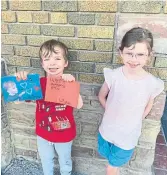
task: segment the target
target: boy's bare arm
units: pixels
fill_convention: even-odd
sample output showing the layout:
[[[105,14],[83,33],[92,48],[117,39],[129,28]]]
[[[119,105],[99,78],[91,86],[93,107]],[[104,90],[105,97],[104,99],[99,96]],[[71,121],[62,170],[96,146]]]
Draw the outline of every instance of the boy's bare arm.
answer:
[[[148,101],[146,108],[145,106],[145,110],[143,114],[143,119],[148,115],[152,108],[153,107],[154,99],[149,99],[149,103]]]
[[[99,92],[98,97],[100,102],[103,107],[104,109],[106,105],[106,98],[108,94],[109,90],[108,86],[106,82],[104,82]]]

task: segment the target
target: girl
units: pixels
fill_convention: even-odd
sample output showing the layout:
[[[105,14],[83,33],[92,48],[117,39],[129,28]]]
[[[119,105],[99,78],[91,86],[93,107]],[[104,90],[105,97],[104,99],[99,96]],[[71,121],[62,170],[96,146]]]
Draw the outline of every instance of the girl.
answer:
[[[149,62],[152,55],[153,39],[151,32],[146,29],[140,28],[133,28],[126,33],[123,38],[121,45],[119,49],[123,62],[123,66],[113,70],[104,67],[104,73],[105,81],[100,90],[99,95],[99,100],[105,111],[102,122],[99,129],[98,140],[98,152],[104,157],[108,160],[109,164],[107,168],[107,175],[119,175],[119,167],[128,162],[133,154],[134,149],[138,142],[138,139],[141,133],[142,121],[148,114],[153,106],[154,98],[162,92],[164,88],[164,82],[147,72],[142,68]]]

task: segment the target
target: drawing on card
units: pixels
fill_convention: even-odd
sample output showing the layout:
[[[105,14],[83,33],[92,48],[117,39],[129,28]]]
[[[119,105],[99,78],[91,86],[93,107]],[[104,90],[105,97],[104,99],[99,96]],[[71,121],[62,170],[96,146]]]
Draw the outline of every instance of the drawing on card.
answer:
[[[80,85],[78,82],[67,82],[61,79],[57,79],[52,77],[48,77],[47,79],[46,88],[45,97],[45,101],[58,103],[74,107],[77,107],[78,99],[79,95]]]
[[[42,97],[43,99],[42,92],[40,84],[40,80],[39,75],[35,74],[32,74],[28,75],[26,80],[22,80],[18,81],[15,76],[6,76],[1,78],[1,87],[5,102],[18,101],[33,100],[42,99]]]

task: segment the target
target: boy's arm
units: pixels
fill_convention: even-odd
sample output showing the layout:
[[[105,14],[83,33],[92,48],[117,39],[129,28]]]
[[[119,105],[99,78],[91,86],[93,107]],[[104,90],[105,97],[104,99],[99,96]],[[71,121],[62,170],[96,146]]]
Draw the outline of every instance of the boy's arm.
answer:
[[[99,92],[98,97],[100,102],[103,107],[104,109],[106,105],[106,98],[108,94],[109,90],[108,86],[106,82],[104,82]]]
[[[77,109],[83,108],[82,107],[83,105],[83,101],[81,95],[79,94],[78,102]]]
[[[148,115],[152,108],[153,107],[154,99],[150,98],[149,101],[146,106],[143,114],[143,119]]]

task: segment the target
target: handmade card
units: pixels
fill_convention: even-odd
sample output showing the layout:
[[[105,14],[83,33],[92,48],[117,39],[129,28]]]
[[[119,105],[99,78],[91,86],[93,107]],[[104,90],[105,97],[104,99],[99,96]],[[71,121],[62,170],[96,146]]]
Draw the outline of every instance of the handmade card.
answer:
[[[76,108],[78,103],[79,94],[80,88],[80,84],[77,82],[68,82],[61,79],[57,79],[52,77],[48,77],[47,80],[45,96],[45,101],[53,102],[63,104],[67,104],[65,105],[71,106]]]
[[[22,80],[18,81],[15,76],[6,76],[1,78],[1,86],[2,92],[4,96],[4,100],[7,104],[7,102],[16,101],[34,100],[41,99],[43,98],[40,83],[40,79],[38,74],[29,74],[26,80]]]

